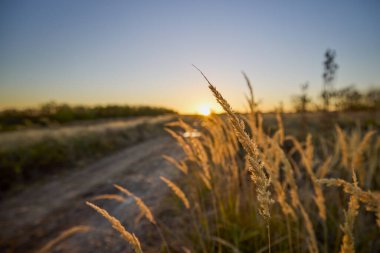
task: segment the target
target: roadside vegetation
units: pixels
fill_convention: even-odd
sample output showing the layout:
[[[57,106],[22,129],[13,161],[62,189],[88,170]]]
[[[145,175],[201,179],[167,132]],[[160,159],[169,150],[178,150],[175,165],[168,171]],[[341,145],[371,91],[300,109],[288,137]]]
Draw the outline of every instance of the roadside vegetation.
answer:
[[[23,188],[31,183],[40,181],[52,175],[56,175],[94,162],[95,160],[124,148],[148,139],[164,134],[163,124],[173,118],[169,116],[150,123],[147,121],[134,125],[121,128],[107,128],[93,132],[89,131],[81,131],[69,136],[51,135],[25,145],[22,143],[13,147],[0,149],[0,198],[11,190],[15,190]]]
[[[136,203],[140,208],[142,216],[152,223],[152,227],[159,226],[164,232],[162,239],[162,252],[310,252],[380,252],[380,138],[377,127],[370,124],[363,128],[360,124],[346,127],[335,120],[333,127],[328,130],[316,127],[306,128],[298,136],[291,134],[299,132],[300,124],[290,131],[283,125],[288,114],[277,113],[275,126],[265,127],[263,115],[258,112],[249,80],[247,79],[250,92],[247,101],[251,112],[246,115],[235,113],[227,101],[211,82],[204,75],[216,100],[223,108],[226,114],[207,117],[200,123],[188,122],[181,120],[166,125],[166,129],[183,149],[186,157],[180,161],[168,156],[163,157],[180,171],[182,176],[175,182],[162,178],[174,195],[163,202],[161,212],[153,214],[140,198]],[[116,218],[97,205],[87,202],[88,205],[104,216],[132,247],[135,252],[143,252],[145,235],[140,239],[133,232],[129,232]],[[122,186],[117,185],[122,197],[135,196]],[[322,121],[326,114],[316,115]]]

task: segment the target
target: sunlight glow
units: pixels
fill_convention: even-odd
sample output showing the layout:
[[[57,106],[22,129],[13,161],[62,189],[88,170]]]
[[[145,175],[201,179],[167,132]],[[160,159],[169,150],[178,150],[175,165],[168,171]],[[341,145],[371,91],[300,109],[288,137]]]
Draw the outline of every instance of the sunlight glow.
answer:
[[[203,105],[199,107],[198,112],[201,115],[205,116],[209,116],[211,114],[211,110],[209,105]]]

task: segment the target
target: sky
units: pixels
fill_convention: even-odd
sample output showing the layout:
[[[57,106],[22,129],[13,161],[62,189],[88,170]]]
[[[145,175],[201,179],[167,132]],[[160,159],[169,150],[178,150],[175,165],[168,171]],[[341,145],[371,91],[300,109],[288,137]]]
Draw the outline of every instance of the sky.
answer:
[[[352,1],[348,0],[326,1],[178,1],[78,0],[1,0],[0,5],[0,108],[35,106],[50,101],[84,105],[107,104],[139,104],[169,107],[184,113],[195,113],[201,105],[209,105],[214,110],[219,111],[203,77],[194,69],[193,64],[200,68],[234,107],[238,110],[244,108],[246,87],[240,71],[245,71],[252,81],[256,96],[263,110],[271,110],[282,101],[290,109],[292,95],[299,93],[301,83],[309,82],[311,95],[316,98],[322,87],[323,55],[329,47],[337,52],[336,60],[339,66],[336,83],[337,88],[353,84],[362,89],[380,84],[380,1]]]

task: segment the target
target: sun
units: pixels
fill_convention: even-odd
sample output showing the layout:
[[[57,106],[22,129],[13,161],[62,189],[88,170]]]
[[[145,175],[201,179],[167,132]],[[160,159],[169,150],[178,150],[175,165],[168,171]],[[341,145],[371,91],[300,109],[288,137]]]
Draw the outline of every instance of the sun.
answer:
[[[206,105],[201,105],[198,110],[198,113],[201,115],[205,116],[209,116],[211,113],[211,111],[210,106]]]

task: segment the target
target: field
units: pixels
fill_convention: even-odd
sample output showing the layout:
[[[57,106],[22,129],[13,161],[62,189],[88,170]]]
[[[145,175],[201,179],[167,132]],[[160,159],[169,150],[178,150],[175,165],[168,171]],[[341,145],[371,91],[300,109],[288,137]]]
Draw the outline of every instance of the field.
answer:
[[[159,1],[0,1],[0,168],[0,253],[345,253],[380,253],[380,32],[380,1]]]
[[[0,250],[6,252],[235,252],[378,252],[380,248],[380,192],[380,139],[377,113],[348,112],[292,114],[277,113],[263,114],[257,111],[252,96],[248,101],[251,111],[247,114],[234,113],[228,103],[214,86],[210,85],[210,89],[225,111],[224,115],[212,115],[208,117],[180,116],[164,116],[152,118],[137,118],[131,121],[103,122],[94,124],[4,133],[2,140],[2,168],[4,190],[0,207]],[[33,171],[11,175],[5,173],[16,169],[10,158],[18,155],[29,159],[22,166]],[[61,150],[62,159],[43,159],[53,154]],[[44,146],[34,156],[25,156],[40,145]],[[31,167],[30,162],[39,165]]]

